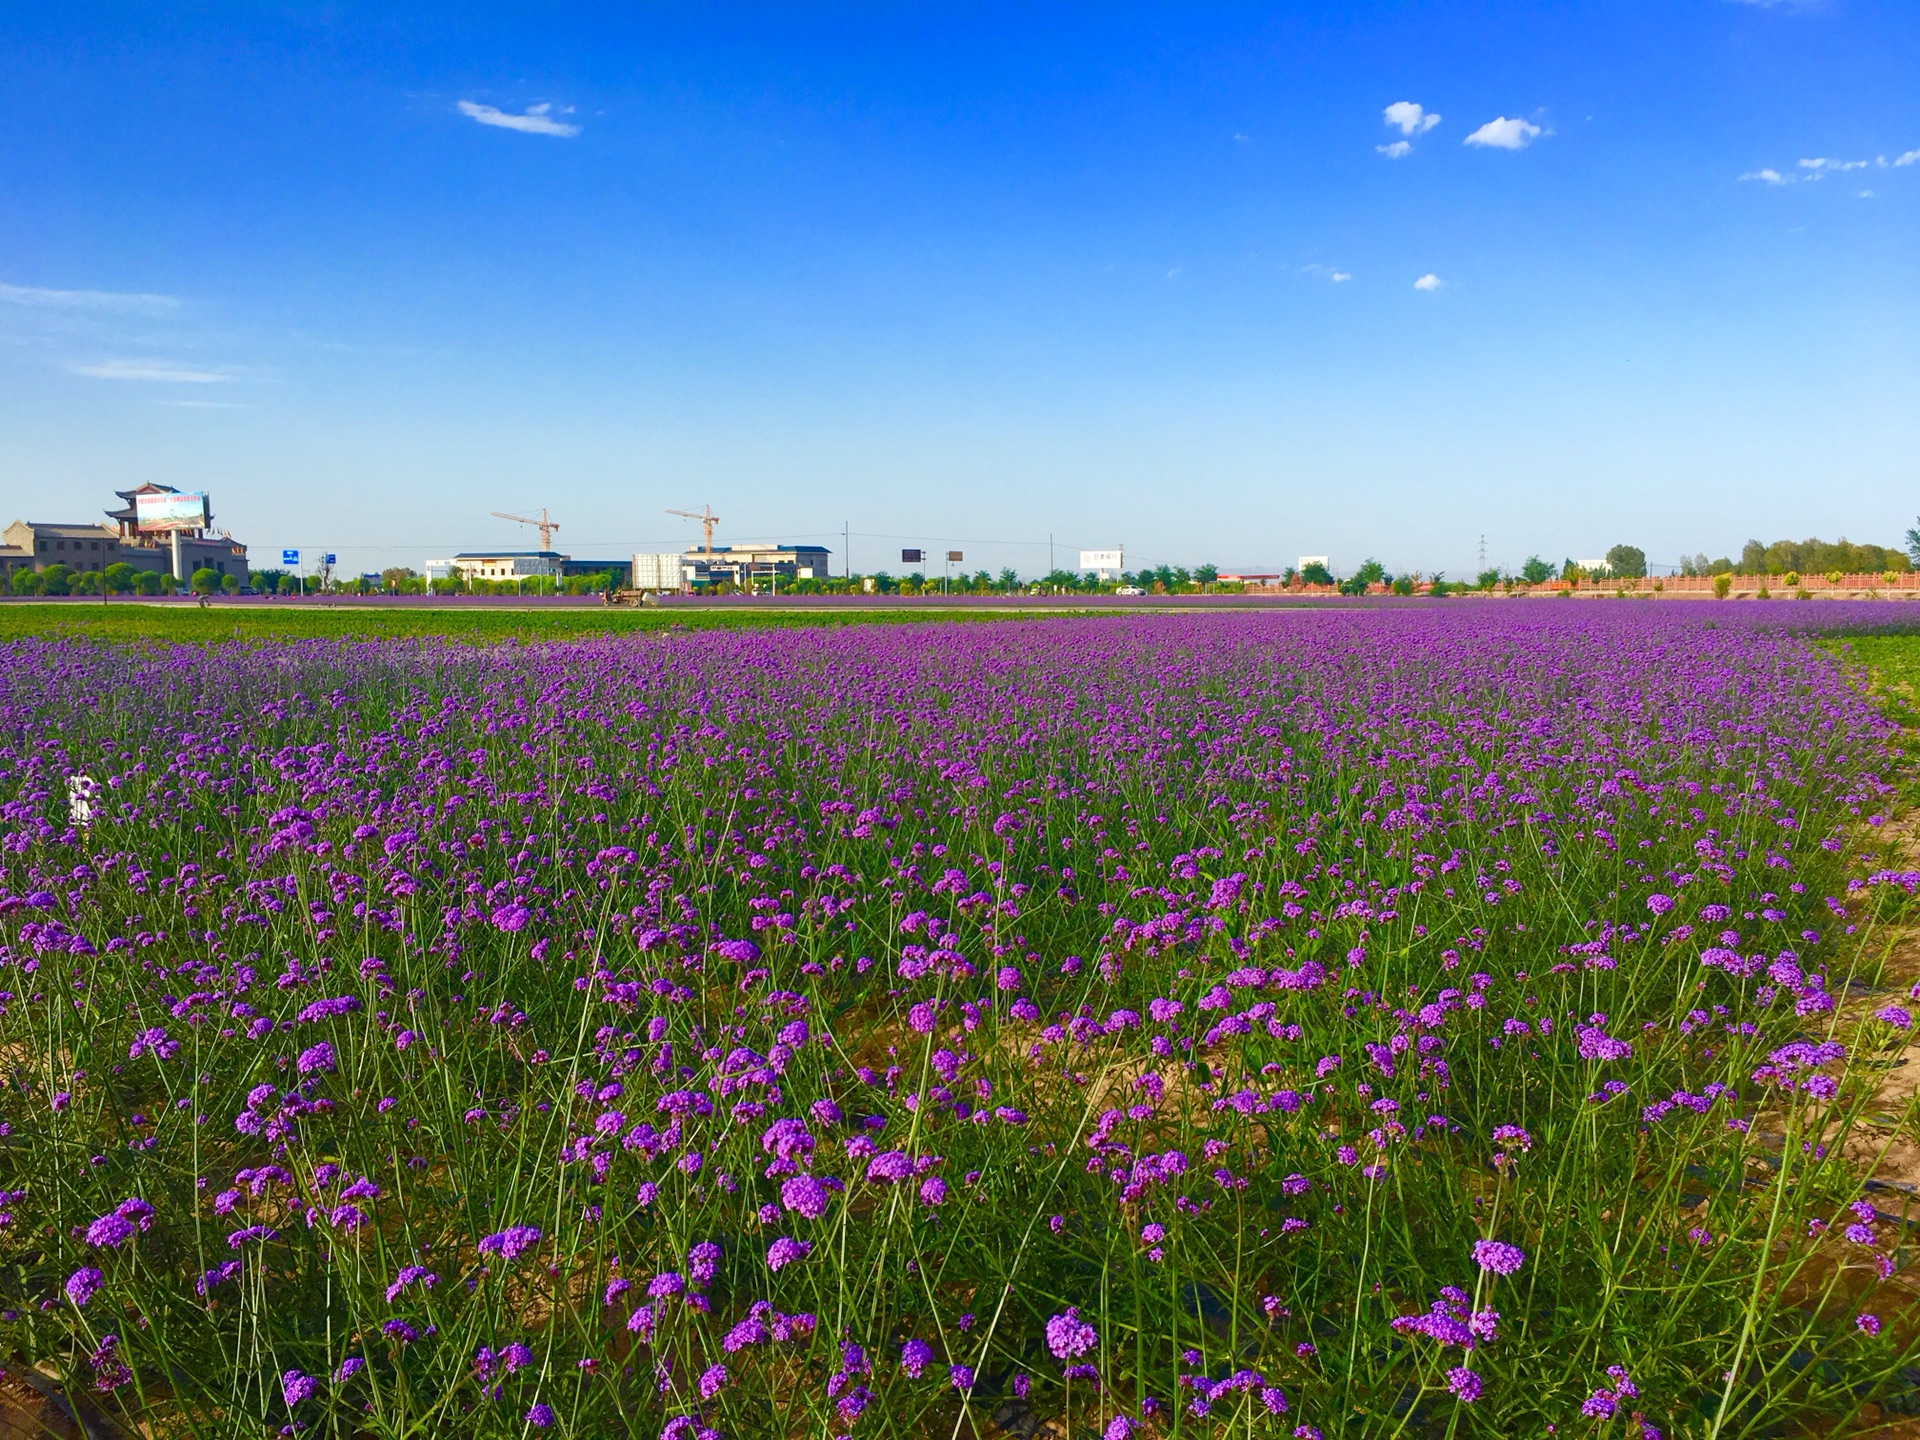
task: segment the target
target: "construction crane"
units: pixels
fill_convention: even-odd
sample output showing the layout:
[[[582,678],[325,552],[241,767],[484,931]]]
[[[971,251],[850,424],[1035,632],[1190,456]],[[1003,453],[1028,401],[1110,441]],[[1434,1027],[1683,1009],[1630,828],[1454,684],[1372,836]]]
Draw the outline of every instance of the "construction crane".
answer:
[[[701,513],[675,509],[669,509],[664,513],[700,521],[703,527],[703,553],[710,555],[713,553],[712,538],[714,528],[720,521],[720,517],[711,513],[710,506],[703,506]]]
[[[491,512],[494,517],[506,519],[537,528],[540,533],[542,551],[552,551],[552,533],[561,527],[557,523],[550,520],[547,509],[543,506],[538,520],[502,512]]]

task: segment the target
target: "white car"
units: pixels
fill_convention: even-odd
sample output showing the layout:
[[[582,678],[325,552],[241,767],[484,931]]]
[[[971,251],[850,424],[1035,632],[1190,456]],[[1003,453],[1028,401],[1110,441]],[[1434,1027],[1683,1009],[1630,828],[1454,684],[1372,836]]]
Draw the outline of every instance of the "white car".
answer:
[[[1147,592],[1141,587],[1129,585],[1118,587],[1114,593],[1119,596],[1142,596]]]

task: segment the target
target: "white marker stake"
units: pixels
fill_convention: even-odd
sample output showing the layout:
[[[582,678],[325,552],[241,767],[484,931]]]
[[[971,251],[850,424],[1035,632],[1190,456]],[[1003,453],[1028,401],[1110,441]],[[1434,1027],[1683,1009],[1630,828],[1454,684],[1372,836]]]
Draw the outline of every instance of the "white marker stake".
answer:
[[[82,828],[89,827],[94,815],[95,797],[98,787],[97,782],[92,777],[84,775],[69,776],[67,784],[70,820],[75,825]]]

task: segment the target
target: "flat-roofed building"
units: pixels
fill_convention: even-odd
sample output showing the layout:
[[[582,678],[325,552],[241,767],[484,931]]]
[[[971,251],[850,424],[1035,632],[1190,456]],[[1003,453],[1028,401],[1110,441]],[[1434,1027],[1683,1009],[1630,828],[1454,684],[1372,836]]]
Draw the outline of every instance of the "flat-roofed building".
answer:
[[[560,552],[544,551],[529,552],[463,552],[452,557],[448,564],[452,571],[466,579],[503,580],[513,581],[534,576],[561,576],[568,558]]]
[[[716,546],[710,551],[700,547],[691,547],[684,553],[693,583],[715,584],[726,581],[747,589],[755,580],[765,578],[773,580],[825,579],[830,575],[830,550],[816,545],[787,545],[775,543]]]

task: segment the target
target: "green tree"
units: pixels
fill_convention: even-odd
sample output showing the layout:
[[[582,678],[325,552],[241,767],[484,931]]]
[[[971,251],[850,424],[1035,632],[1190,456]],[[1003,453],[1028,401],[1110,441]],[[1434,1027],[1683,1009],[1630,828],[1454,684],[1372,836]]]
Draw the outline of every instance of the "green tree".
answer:
[[[221,576],[209,567],[203,567],[193,572],[189,584],[193,592],[200,595],[210,595],[219,588]]]
[[[115,562],[108,565],[103,573],[106,585],[113,594],[129,594],[133,592],[136,573],[135,568],[126,562]]]
[[[1920,566],[1920,520],[1917,520],[1915,527],[1908,530],[1905,537],[1905,544],[1907,553],[1912,563],[1916,566]]]
[[[1341,593],[1356,596],[1366,594],[1369,585],[1386,582],[1389,578],[1383,564],[1370,556],[1339,588]]]
[[[1011,592],[1018,588],[1020,582],[1016,571],[1011,568],[1004,568],[999,573],[997,580],[997,586],[1001,591]]]
[[[1192,575],[1193,580],[1200,585],[1211,585],[1218,582],[1219,571],[1217,566],[1211,563],[1205,563],[1194,568]]]
[[[141,570],[134,579],[134,588],[137,593],[146,596],[156,596],[166,592],[171,586],[171,578],[157,571]]]
[[[1645,553],[1641,548],[1624,544],[1616,544],[1607,551],[1606,559],[1609,571],[1615,578],[1639,579],[1647,577],[1647,565]]]
[[[61,563],[56,563],[47,567],[42,574],[44,585],[43,593],[50,595],[68,595],[71,591],[71,581],[74,573],[70,567]]]
[[[1491,591],[1500,583],[1501,575],[1497,569],[1487,569],[1479,572],[1476,581],[1477,587],[1483,590]]]
[[[1320,585],[1330,585],[1335,583],[1333,575],[1325,565],[1317,561],[1304,566],[1299,573],[1302,580],[1307,584]]]
[[[37,595],[44,592],[44,577],[33,569],[23,568],[14,572],[11,578],[10,587],[14,595]]]
[[[1539,585],[1553,578],[1553,568],[1537,554],[1528,557],[1522,568],[1520,578],[1530,585]]]
[[[223,593],[230,595],[238,594],[241,587],[238,575],[229,574],[221,578],[220,587]]]

